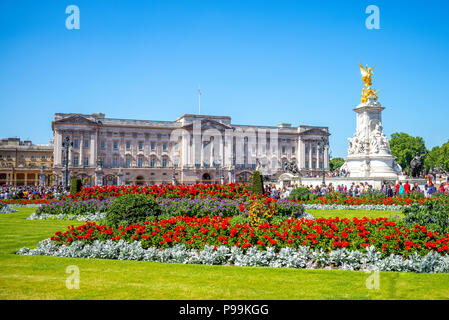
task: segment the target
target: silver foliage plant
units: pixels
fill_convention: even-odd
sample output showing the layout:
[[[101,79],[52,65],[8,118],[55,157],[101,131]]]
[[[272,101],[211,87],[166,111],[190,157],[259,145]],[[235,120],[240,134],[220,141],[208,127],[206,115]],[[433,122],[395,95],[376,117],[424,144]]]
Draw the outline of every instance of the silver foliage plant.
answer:
[[[255,248],[249,248],[246,252],[237,247],[228,248],[224,246],[220,246],[215,249],[211,246],[205,246],[203,250],[199,251],[178,244],[170,248],[160,249],[153,247],[146,249],[142,248],[140,241],[128,242],[122,240],[116,241],[109,240],[105,241],[96,240],[91,244],[87,244],[81,241],[75,241],[69,245],[60,245],[49,239],[40,241],[36,249],[22,248],[15,253],[22,255],[38,255],[64,257],[132,260],[190,264],[250,266],[269,267],[304,268],[313,269],[318,268],[350,270],[373,271],[371,270],[425,273],[449,273],[449,255],[441,255],[435,252],[429,252],[426,256],[421,256],[415,253],[404,260],[401,256],[392,254],[381,259],[381,253],[376,251],[375,246],[367,247],[365,252],[359,251],[350,251],[344,248],[333,250],[329,253],[319,250],[313,250],[307,246],[300,247],[296,250],[290,247],[282,248],[278,254],[270,247],[263,251]]]
[[[7,214],[17,212],[19,212],[10,206],[8,205],[7,205],[0,208],[0,214]]]
[[[332,204],[328,205],[318,204],[304,204],[304,208],[310,210],[367,210],[390,211],[400,211],[406,206],[400,205],[360,205],[352,206]]]
[[[19,204],[13,203],[15,204],[10,204],[15,207],[32,208],[38,208],[43,205],[41,204]]]
[[[105,218],[105,213],[98,212],[96,213],[89,213],[85,215],[62,214],[38,214],[35,212],[30,215],[27,219],[30,220],[67,220],[88,221],[96,221]]]

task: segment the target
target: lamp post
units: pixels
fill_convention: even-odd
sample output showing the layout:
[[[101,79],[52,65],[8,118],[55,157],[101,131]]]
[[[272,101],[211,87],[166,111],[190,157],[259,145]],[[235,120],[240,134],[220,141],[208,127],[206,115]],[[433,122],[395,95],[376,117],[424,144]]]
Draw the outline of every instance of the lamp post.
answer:
[[[177,184],[176,181],[176,174],[175,176],[176,169],[175,165],[173,165],[172,180],[172,185],[176,185]]]
[[[224,184],[224,180],[223,169],[221,165],[221,164],[220,162],[218,169],[219,173],[218,175],[219,179],[218,183],[219,181],[219,184]]]
[[[71,141],[69,136],[68,135],[62,143],[62,147],[64,151],[65,149],[65,185],[66,191],[68,188],[68,183],[69,171],[68,167],[69,149],[71,149],[73,146],[73,142]]]

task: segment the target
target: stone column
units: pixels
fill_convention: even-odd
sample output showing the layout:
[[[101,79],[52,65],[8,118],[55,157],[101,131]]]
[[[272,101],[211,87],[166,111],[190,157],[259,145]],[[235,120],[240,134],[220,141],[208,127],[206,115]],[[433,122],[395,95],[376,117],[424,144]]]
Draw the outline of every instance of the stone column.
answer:
[[[210,145],[211,143],[209,150],[210,150],[209,161],[211,167],[213,167],[215,158],[214,156],[215,148],[215,139],[213,140],[211,140]]]
[[[188,151],[190,143],[189,142],[190,139],[186,138],[188,137],[184,135],[181,140],[181,151],[182,153],[181,158],[182,164],[182,168],[186,168],[188,161]]]
[[[224,146],[225,141],[223,135],[220,140],[221,140],[220,147],[220,153],[219,157],[220,161],[220,165],[222,168],[225,164],[225,160],[224,155],[225,155]]]
[[[319,165],[321,157],[320,154],[320,149],[322,148],[318,143],[316,146],[316,157],[317,155],[316,163],[316,167],[319,171],[320,170],[320,166]]]
[[[299,162],[299,169],[301,170],[305,168],[306,155],[305,154],[305,146],[304,142],[299,139],[298,146],[298,151],[299,153],[297,158]]]
[[[61,166],[62,164],[62,149],[61,151],[62,144],[62,136],[60,131],[59,130],[55,130],[54,137],[54,166]]]
[[[232,133],[227,130],[225,132],[225,137],[224,144],[225,142],[224,159],[224,165],[227,166],[231,166],[232,164],[232,155],[233,157],[232,151],[233,141],[233,137]]]
[[[204,145],[202,139],[199,141],[201,141],[200,146],[201,146],[200,149],[200,167],[203,167],[204,155]]]
[[[44,169],[42,166],[39,178],[39,185],[41,186],[45,186],[46,184],[46,176],[44,170]]]
[[[83,161],[84,153],[83,155],[84,141],[84,132],[81,132],[80,136],[79,147],[79,155],[78,164],[79,166],[83,166]]]
[[[89,166],[90,166],[94,167],[96,163],[97,157],[96,152],[97,154],[97,133],[95,130],[92,134],[91,132],[90,143],[90,153]]]
[[[325,170],[329,170],[329,145],[326,145],[324,152],[324,165],[323,163]]]

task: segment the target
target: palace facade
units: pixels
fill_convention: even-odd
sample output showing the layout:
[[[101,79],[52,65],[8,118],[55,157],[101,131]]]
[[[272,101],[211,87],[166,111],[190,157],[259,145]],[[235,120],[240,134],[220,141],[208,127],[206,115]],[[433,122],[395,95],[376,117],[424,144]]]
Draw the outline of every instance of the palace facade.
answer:
[[[53,166],[53,154],[54,150],[53,145],[34,145],[31,140],[22,141],[18,138],[6,138],[0,140],[0,185],[34,185],[45,184],[50,185],[54,183]]]
[[[295,127],[288,123],[284,123],[274,126],[236,125],[231,123],[231,117],[219,116],[184,114],[174,121],[133,120],[108,118],[102,113],[87,114],[67,113],[56,113],[52,125],[54,136],[54,154],[53,173],[58,183],[65,183],[66,161],[70,174],[69,178],[80,177],[85,185],[159,184],[160,183],[184,183],[188,184],[213,182],[222,183],[250,181],[253,170],[258,169],[269,179],[275,181],[283,171],[283,165],[288,162],[295,162],[302,175],[318,175],[329,168],[329,127],[306,126],[302,125]],[[68,150],[62,145],[67,138],[70,145]]]

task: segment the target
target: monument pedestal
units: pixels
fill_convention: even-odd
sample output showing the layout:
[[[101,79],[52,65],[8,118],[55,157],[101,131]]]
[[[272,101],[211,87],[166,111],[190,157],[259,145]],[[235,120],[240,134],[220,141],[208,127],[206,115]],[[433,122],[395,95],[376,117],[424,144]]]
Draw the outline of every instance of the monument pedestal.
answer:
[[[387,137],[382,133],[382,120],[381,113],[384,109],[374,96],[369,96],[368,101],[358,105],[354,110],[357,114],[356,119],[357,123],[356,132],[352,138],[348,138],[349,144],[348,155],[342,168],[349,172],[349,177],[354,178],[371,178],[399,179],[403,177],[402,173],[402,169],[396,161],[396,158],[392,155]]]
[[[346,161],[346,168],[350,173],[350,177],[379,177],[398,178],[402,176],[401,172],[393,169],[396,165],[395,157],[391,155],[366,155],[364,156],[349,156],[345,159]]]

